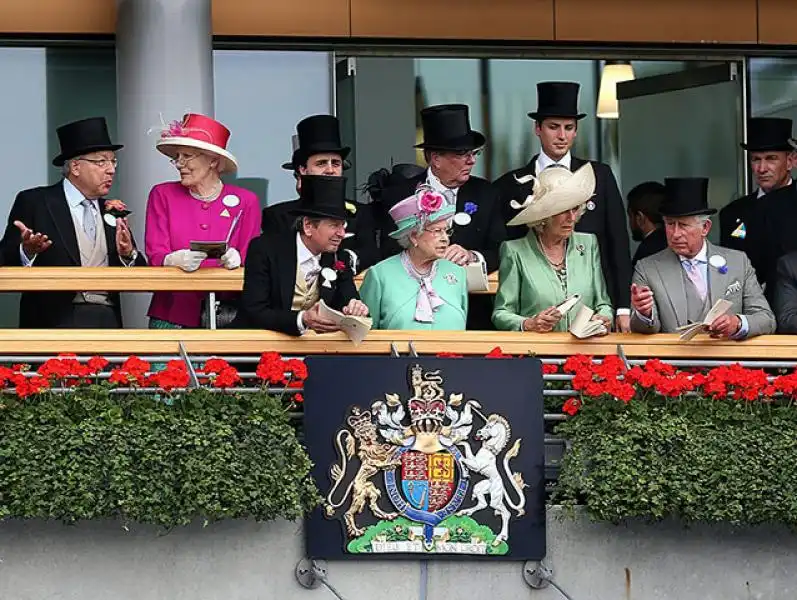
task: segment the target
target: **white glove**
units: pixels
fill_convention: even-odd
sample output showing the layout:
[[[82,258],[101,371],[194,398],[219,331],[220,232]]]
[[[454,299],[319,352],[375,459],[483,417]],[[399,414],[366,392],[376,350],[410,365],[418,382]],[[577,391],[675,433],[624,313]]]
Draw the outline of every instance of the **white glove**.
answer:
[[[220,257],[220,261],[224,267],[231,270],[236,269],[240,267],[242,262],[240,254],[235,248],[231,247]]]
[[[187,249],[183,249],[167,254],[163,261],[164,266],[176,266],[186,272],[192,272],[198,270],[202,261],[207,258],[206,252],[194,251]]]

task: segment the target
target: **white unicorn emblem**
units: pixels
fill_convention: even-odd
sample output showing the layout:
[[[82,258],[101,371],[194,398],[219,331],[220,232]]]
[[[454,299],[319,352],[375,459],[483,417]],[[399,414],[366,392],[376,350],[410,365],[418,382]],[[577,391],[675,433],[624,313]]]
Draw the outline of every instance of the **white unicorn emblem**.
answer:
[[[475,456],[466,440],[457,444],[465,450],[464,464],[474,472],[486,477],[474,485],[471,497],[477,501],[476,505],[468,509],[460,510],[457,514],[469,516],[488,507],[487,494],[491,495],[489,505],[502,520],[502,529],[492,544],[496,546],[508,539],[509,520],[511,513],[507,505],[516,511],[519,517],[526,513],[524,509],[526,501],[523,490],[526,486],[520,472],[512,473],[508,462],[519,454],[521,440],[517,439],[512,446],[505,454],[503,460],[503,468],[520,500],[515,504],[505,487],[497,461],[497,456],[508,444],[511,434],[511,429],[508,421],[500,415],[493,414],[485,419],[486,425],[475,433],[475,439],[483,442]],[[474,411],[483,417],[480,412]]]

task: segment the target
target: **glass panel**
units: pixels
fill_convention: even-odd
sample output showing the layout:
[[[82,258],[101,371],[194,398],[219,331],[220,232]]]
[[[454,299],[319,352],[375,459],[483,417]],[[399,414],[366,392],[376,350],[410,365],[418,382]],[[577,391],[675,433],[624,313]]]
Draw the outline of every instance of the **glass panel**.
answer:
[[[751,117],[783,117],[797,121],[797,59],[763,58],[750,58],[749,63],[749,74]]]
[[[619,140],[622,187],[625,195],[635,185],[647,180],[662,181],[666,177],[682,177],[701,176],[710,178],[709,205],[719,209],[740,195],[740,165],[739,134],[741,87],[738,81],[726,81],[697,87],[667,91],[620,100]],[[714,227],[710,235],[711,241],[717,241],[720,228]],[[696,110],[695,107],[711,107],[710,110]]]
[[[295,181],[290,171],[281,168],[282,163],[290,161],[292,153],[292,139],[297,121],[312,114],[328,114],[332,111],[331,94],[330,54],[325,52],[295,52],[214,50],[214,72],[215,116],[231,130],[230,149],[239,161],[239,170],[235,178],[226,180],[254,191],[264,206],[296,198]]]

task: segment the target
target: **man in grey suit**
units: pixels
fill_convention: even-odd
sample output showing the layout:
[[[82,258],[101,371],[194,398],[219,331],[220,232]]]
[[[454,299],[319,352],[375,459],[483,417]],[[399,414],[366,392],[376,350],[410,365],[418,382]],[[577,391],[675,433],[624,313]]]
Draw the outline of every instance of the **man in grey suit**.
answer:
[[[743,252],[713,245],[706,240],[712,224],[709,217],[717,211],[708,207],[708,178],[667,178],[665,182],[665,198],[660,210],[664,220],[668,248],[638,262],[632,279],[631,294],[632,314],[631,331],[642,333],[675,333],[678,327],[701,321],[717,300],[726,299],[732,303],[731,311],[717,318],[710,326],[711,336],[738,340],[774,332],[776,327],[775,318],[767,302],[750,261]]]

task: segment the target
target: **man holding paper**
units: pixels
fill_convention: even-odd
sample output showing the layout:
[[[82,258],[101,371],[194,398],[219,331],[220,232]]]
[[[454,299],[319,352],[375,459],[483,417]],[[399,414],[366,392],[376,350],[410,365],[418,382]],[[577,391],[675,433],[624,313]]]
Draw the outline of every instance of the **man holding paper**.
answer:
[[[268,232],[254,239],[249,246],[245,267],[244,284],[241,308],[232,327],[259,328],[299,336],[310,330],[320,333],[327,333],[341,330],[341,322],[327,307],[352,317],[368,317],[368,307],[359,299],[350,264],[339,250],[346,231],[345,177],[317,175],[304,175],[302,181],[300,201],[295,210],[295,229],[279,235]]]
[[[665,198],[661,208],[668,248],[637,263],[631,288],[632,317],[631,330],[640,333],[671,333],[688,329],[689,338],[703,329],[716,338],[742,339],[775,332],[775,319],[748,258],[743,252],[713,245],[706,240],[712,224],[710,216],[717,211],[708,207],[708,178],[666,178],[665,183]],[[687,327],[696,323],[704,325],[697,328]]]

